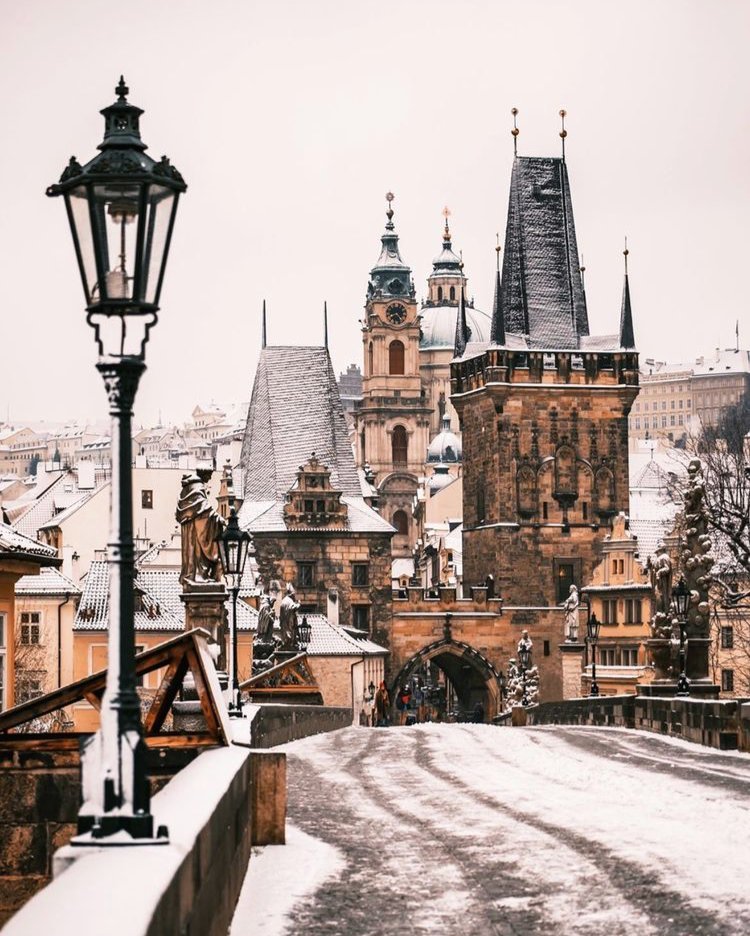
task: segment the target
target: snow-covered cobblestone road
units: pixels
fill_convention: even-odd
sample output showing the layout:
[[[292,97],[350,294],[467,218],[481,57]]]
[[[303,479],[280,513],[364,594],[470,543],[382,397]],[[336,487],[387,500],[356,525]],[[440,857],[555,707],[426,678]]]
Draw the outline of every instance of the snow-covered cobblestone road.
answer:
[[[287,934],[359,936],[534,934],[657,934],[661,936],[744,933],[750,930],[750,755],[727,754],[634,731],[578,728],[507,729],[481,725],[428,725],[384,730],[349,729],[288,744],[289,844],[255,850],[231,930],[232,936]]]

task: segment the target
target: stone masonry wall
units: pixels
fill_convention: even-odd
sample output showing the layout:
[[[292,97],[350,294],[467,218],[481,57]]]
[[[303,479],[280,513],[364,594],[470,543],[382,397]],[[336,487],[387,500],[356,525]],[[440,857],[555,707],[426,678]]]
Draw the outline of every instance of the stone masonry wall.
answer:
[[[49,882],[52,871],[52,856],[56,850],[66,844],[75,833],[81,793],[80,778],[80,759],[77,751],[13,751],[3,747],[0,740],[0,926],[35,893]],[[152,793],[163,787],[171,776],[197,755],[197,752],[165,750],[148,752]]]
[[[338,592],[339,620],[343,625],[352,626],[352,605],[365,605],[369,607],[370,635],[375,642],[387,647],[390,639],[391,569],[390,536],[382,534],[355,534],[322,532],[314,534],[284,534],[254,533],[254,540],[259,571],[263,583],[267,585],[272,579],[295,584],[298,600],[304,605],[315,605],[319,613],[326,614],[328,591],[334,589]],[[302,589],[298,583],[298,562],[315,562],[315,583],[312,588]],[[352,565],[356,562],[369,563],[369,586],[356,588],[352,583]]]

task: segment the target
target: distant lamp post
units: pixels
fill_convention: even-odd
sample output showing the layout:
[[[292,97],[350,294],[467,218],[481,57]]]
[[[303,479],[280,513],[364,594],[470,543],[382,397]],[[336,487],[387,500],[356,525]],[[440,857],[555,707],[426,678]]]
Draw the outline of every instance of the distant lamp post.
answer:
[[[522,698],[521,702],[522,706],[527,706],[529,703],[527,692],[526,674],[531,662],[531,651],[530,647],[518,646],[518,657],[521,670],[522,686]]]
[[[83,758],[84,805],[79,813],[78,831],[109,845],[108,837],[124,832],[138,842],[153,841],[153,823],[135,671],[131,431],[132,409],[139,380],[145,369],[145,350],[150,328],[155,325],[178,200],[187,185],[165,156],[158,163],[146,155],[138,123],[143,110],[127,102],[128,89],[121,77],[116,89],[117,101],[101,111],[105,119],[105,134],[97,155],[83,166],[72,156],[58,183],[47,188],[47,195],[64,198],[85,296],[88,323],[93,327],[100,357],[97,366],[104,380],[112,419],[111,525],[108,551],[110,610],[107,682],[101,708],[100,729],[89,744]]]
[[[311,635],[312,629],[306,615],[304,615],[297,625],[297,645],[300,651],[305,651],[309,645],[311,640]]]
[[[676,695],[683,697],[690,696],[690,682],[686,674],[686,633],[687,617],[690,598],[690,592],[682,576],[677,586],[672,592],[672,598],[675,607],[680,633],[680,645],[679,649],[680,673],[678,679]]]
[[[245,565],[250,549],[251,540],[250,535],[239,527],[236,511],[232,507],[227,524],[219,539],[220,558],[225,578],[232,596],[232,611],[230,643],[232,658],[230,669],[230,696],[229,715],[235,717],[242,717],[241,691],[239,687],[238,666],[237,617],[237,600]]]
[[[592,679],[590,689],[590,696],[595,697],[599,696],[599,688],[596,679],[596,645],[599,638],[600,627],[601,625],[595,614],[590,612],[590,604],[588,605],[587,626],[587,636],[591,649]]]

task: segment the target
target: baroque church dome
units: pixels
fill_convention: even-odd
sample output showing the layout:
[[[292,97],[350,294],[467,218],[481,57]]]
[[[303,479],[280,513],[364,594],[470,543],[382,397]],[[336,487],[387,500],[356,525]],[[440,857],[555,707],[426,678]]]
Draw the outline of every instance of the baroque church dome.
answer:
[[[428,279],[429,295],[421,310],[421,324],[420,350],[453,349],[454,345],[461,288],[467,286],[461,259],[452,249],[451,236],[446,216],[441,253],[433,260],[433,270]],[[467,300],[466,305],[466,317],[471,342],[489,342],[491,329],[491,317],[475,308]]]
[[[441,430],[434,438],[428,448],[427,463],[449,464],[461,462],[462,458],[462,445],[460,437],[451,430],[450,417],[445,414],[442,419]]]

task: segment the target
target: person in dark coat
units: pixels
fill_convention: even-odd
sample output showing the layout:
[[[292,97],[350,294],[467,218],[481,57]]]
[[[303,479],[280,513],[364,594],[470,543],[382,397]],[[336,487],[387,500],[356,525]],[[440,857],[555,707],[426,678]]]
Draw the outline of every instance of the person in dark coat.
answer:
[[[383,727],[387,726],[390,709],[390,699],[385,682],[381,682],[379,687],[375,695],[375,707],[376,721],[375,723],[377,727]]]

